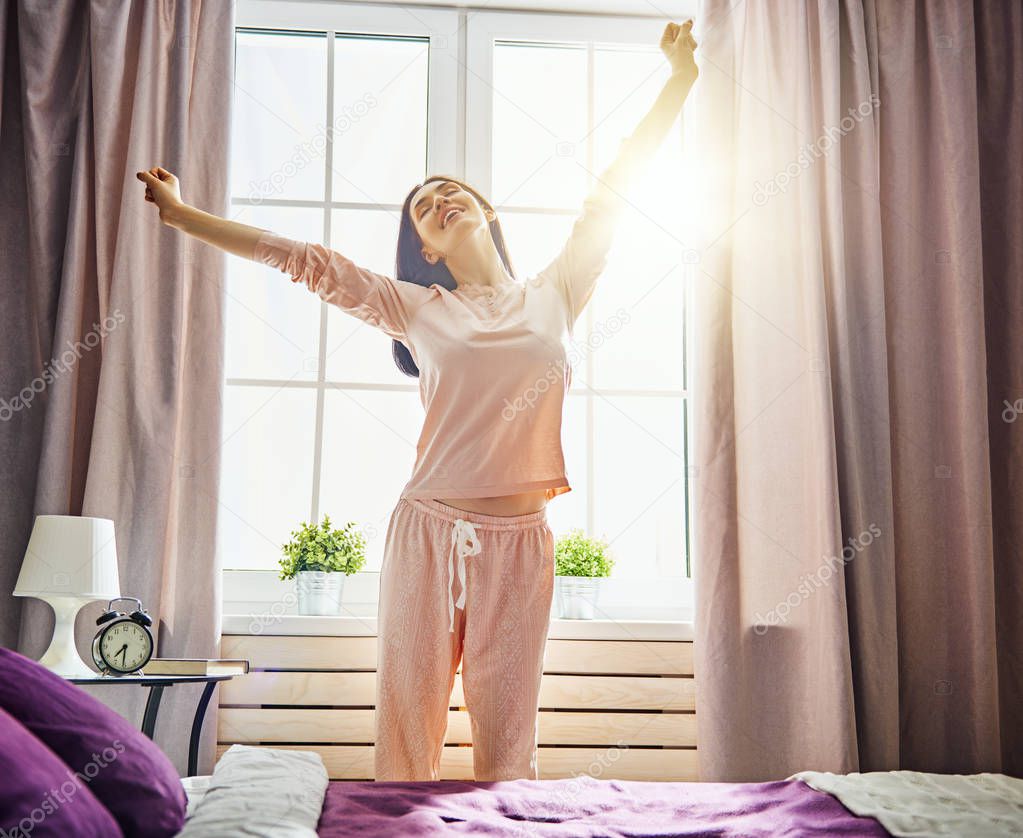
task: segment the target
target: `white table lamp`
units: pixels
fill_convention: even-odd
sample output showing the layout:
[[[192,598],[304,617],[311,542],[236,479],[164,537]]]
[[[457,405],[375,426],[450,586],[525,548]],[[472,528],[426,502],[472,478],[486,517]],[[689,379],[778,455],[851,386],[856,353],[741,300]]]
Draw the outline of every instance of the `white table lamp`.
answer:
[[[108,600],[120,597],[118,568],[114,534],[114,523],[111,519],[60,515],[38,515],[35,521],[13,595],[39,598],[50,604],[55,614],[54,633],[49,647],[39,662],[61,676],[68,678],[97,676],[97,672],[82,659],[75,644],[75,624],[77,613],[82,607],[95,600]]]

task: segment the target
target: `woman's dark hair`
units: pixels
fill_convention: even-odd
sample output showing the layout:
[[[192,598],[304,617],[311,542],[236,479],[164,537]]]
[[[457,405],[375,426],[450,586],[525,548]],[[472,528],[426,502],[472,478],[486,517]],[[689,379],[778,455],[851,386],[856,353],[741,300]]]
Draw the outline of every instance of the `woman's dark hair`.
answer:
[[[436,284],[453,291],[457,286],[457,282],[443,261],[432,264],[424,259],[421,251],[423,242],[413,223],[410,206],[413,197],[420,188],[428,183],[441,180],[455,183],[475,197],[482,207],[495,213],[494,220],[489,222],[490,233],[502,262],[510,275],[517,279],[508,253],[500,223],[491,204],[473,188],[459,179],[445,175],[433,175],[412,188],[405,199],[401,212],[395,267],[395,279],[410,282],[426,287]],[[392,355],[399,370],[410,377],[419,377],[419,370],[413,359],[409,350],[401,341],[394,339],[392,343]]]

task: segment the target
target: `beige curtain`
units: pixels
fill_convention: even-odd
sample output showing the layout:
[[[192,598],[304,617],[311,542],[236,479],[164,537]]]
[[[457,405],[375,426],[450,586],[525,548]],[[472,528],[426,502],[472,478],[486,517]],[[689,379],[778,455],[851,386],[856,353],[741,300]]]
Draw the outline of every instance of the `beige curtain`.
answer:
[[[161,164],[181,176],[186,201],[227,215],[229,120],[233,72],[234,4],[188,0],[142,2],[61,0],[50,3],[0,3],[0,46],[3,74],[0,126],[0,249],[4,254],[0,398],[5,399],[0,431],[3,477],[0,519],[0,644],[37,659],[45,651],[53,626],[52,610],[40,601],[11,596],[36,514],[105,516],[115,522],[122,594],[139,597],[152,615],[159,656],[214,657],[219,654],[221,583],[214,549],[220,457],[224,256],[161,225],[153,205],[145,203],[135,172]],[[188,732],[201,687],[189,685],[166,690],[157,723],[156,740],[185,774]],[[139,725],[147,691],[137,687],[99,686],[87,690]],[[86,661],[104,603],[93,603],[79,616],[76,640]],[[205,774],[213,769],[217,689],[207,716],[198,769]]]
[[[702,46],[701,76],[686,120],[692,151],[706,171],[697,188],[705,227],[695,295],[694,391],[697,715],[701,776],[710,781],[771,781],[805,769],[840,772],[906,769],[939,772],[1023,772],[1023,494],[1023,286],[1023,12],[1019,3],[926,0],[921,3],[703,0],[694,34]]]

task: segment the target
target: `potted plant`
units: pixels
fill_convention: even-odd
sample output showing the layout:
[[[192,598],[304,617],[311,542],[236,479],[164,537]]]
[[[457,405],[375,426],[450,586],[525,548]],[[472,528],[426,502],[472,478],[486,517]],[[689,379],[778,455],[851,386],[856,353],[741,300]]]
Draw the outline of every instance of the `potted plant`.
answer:
[[[349,522],[341,529],[332,529],[329,516],[325,515],[322,524],[318,526],[303,521],[300,529],[292,531],[293,540],[281,546],[285,557],[279,560],[281,580],[296,578],[299,615],[340,615],[344,579],[362,568],[365,563],[365,538],[353,522]]]
[[[555,585],[559,617],[569,619],[592,619],[600,588],[599,584],[600,578],[609,576],[615,561],[609,556],[607,543],[601,540],[587,537],[580,528],[570,530],[557,540],[555,547]]]

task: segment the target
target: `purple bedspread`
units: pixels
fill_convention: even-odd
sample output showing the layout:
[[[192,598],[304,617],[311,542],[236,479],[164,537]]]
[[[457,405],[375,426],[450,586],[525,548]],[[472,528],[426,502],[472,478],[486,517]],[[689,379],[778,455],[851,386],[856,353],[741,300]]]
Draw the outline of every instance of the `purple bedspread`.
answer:
[[[639,836],[738,836],[745,838],[773,836],[859,836],[881,838],[890,834],[873,818],[855,816],[836,798],[796,780],[755,783],[718,783],[600,780],[585,776],[564,779],[487,782],[452,781],[416,782],[331,781],[317,829],[320,838],[355,835],[362,838],[435,835],[440,834],[502,836],[556,836],[560,838]]]

